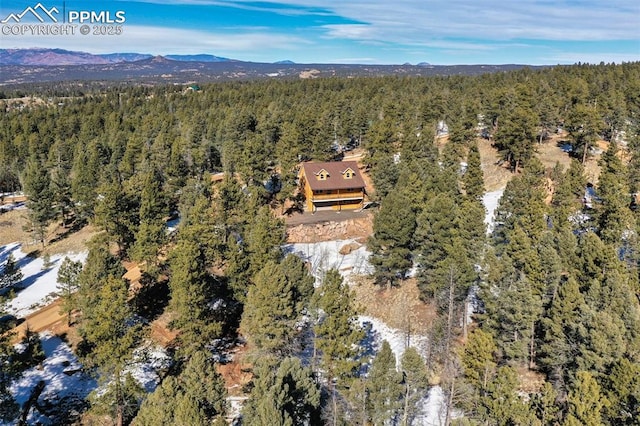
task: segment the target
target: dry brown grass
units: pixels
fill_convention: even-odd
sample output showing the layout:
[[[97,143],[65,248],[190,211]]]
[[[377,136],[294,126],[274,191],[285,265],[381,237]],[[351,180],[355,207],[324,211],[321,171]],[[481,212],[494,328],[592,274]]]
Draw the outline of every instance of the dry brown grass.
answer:
[[[435,317],[435,307],[419,300],[419,290],[415,279],[413,278],[404,281],[400,286],[391,288],[376,286],[370,277],[358,276],[352,280],[356,283],[351,287],[354,291],[356,304],[360,307],[362,314],[374,317],[381,320],[390,327],[403,330],[409,326],[414,330],[428,330]]]
[[[26,210],[13,210],[0,215],[0,245],[4,245],[16,242],[20,242],[25,243],[31,240],[30,236],[22,229],[27,223],[26,214]]]
[[[0,215],[0,245],[4,245],[17,242],[22,244],[23,251],[27,253],[37,251],[51,255],[56,254],[75,253],[87,250],[86,243],[99,232],[94,226],[88,225],[75,232],[71,232],[68,228],[64,228],[57,222],[50,225],[47,234],[47,244],[43,250],[40,243],[34,240],[30,233],[24,229],[28,228],[27,210],[21,209],[7,212]]]
[[[501,159],[497,151],[492,145],[491,141],[484,139],[479,139],[477,140],[481,161],[481,165],[484,176],[485,190],[488,191],[494,191],[505,187],[508,181],[512,178],[512,174],[507,164],[498,165]]]

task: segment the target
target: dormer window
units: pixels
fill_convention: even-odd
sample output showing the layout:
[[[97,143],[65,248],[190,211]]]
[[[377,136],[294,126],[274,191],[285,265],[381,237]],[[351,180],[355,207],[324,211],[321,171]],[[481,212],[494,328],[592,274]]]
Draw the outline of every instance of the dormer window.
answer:
[[[317,175],[317,180],[322,180],[322,181],[326,180],[329,176],[329,174],[325,169],[321,169],[316,175]]]
[[[355,173],[351,168],[347,168],[344,172],[342,172],[344,180],[345,179],[351,179],[354,177]]]

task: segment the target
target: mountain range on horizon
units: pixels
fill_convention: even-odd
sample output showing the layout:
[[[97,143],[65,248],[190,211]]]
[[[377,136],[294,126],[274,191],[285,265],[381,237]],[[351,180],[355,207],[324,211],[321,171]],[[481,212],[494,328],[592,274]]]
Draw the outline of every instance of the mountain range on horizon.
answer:
[[[0,66],[7,65],[61,66],[66,65],[95,65],[114,64],[126,62],[133,62],[152,58],[156,56],[161,56],[170,60],[186,62],[206,62],[210,63],[225,62],[252,62],[206,54],[190,54],[180,55],[176,54],[156,55],[146,53],[122,52],[103,54],[94,54],[86,52],[66,50],[61,48],[43,48],[36,47],[24,49],[0,49]],[[294,65],[297,63],[287,59],[273,62],[273,64]],[[418,66],[431,65],[426,62],[420,62]]]
[[[73,51],[57,48],[31,48],[27,49],[0,49],[0,65],[26,65],[45,66],[49,65],[53,66],[68,65],[90,65],[113,64],[138,61],[152,58],[157,55],[141,53],[120,52],[105,54],[94,54],[86,52]],[[197,54],[193,55],[163,55],[163,57],[174,61],[197,62],[235,62],[238,60],[207,54]]]
[[[206,54],[194,55],[176,55],[156,56],[148,54],[121,52],[106,54],[95,54],[51,48],[33,48],[29,49],[0,49],[0,85],[5,87],[26,84],[46,84],[54,82],[103,82],[99,84],[185,84],[191,82],[212,82],[279,78],[360,77],[396,76],[475,75],[525,68],[542,68],[546,67],[515,64],[489,65],[432,65],[428,63],[379,65],[371,64],[338,64],[314,63],[301,64],[286,60],[269,63],[243,61]]]

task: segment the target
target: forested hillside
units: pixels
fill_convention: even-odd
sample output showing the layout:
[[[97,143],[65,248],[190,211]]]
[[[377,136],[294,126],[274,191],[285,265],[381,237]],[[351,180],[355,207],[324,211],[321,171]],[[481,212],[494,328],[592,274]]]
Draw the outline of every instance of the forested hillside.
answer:
[[[21,99],[0,102],[0,193],[22,190],[27,194],[29,230],[44,249],[51,241],[50,226],[54,221],[73,231],[89,223],[102,230],[91,243],[85,266],[67,265],[71,290],[65,294],[65,310],[77,312],[78,354],[86,368],[96,372],[105,387],[83,408],[85,422],[107,419],[116,424],[224,424],[226,390],[213,360],[224,362],[224,343],[246,341],[253,380],[246,388],[242,425],[303,424],[413,424],[429,386],[440,384],[445,394],[444,424],[632,425],[640,420],[640,158],[640,62],[617,65],[581,65],[464,77],[328,79],[207,84],[194,91],[178,86],[120,88],[86,93],[31,93]],[[336,270],[328,271],[318,287],[300,258],[284,251],[285,223],[274,213],[301,204],[296,178],[300,161],[340,159],[345,147],[360,146],[376,190],[369,198],[379,202],[368,246],[375,271],[372,278],[381,288],[405,285],[410,276],[417,280],[422,301],[437,309],[436,321],[423,334],[429,337],[428,351],[407,350],[399,361],[385,344],[374,354],[365,354],[352,291]],[[154,393],[146,394],[126,372],[133,351],[146,337],[149,321],[165,313],[178,337],[171,349],[174,363]],[[487,235],[482,198],[485,192],[477,140],[489,137],[512,173],[497,210],[493,230]],[[3,336],[0,353],[0,415],[9,422],[18,414],[8,386],[17,374],[15,350]],[[560,131],[571,148],[571,167],[545,169],[535,151]],[[607,144],[597,182],[587,182],[583,166],[603,139]],[[138,262],[143,270],[139,289],[130,292],[122,261]],[[443,120],[448,126],[447,143],[435,144],[437,125]],[[178,232],[167,233],[165,221],[179,215]],[[225,171],[225,179],[213,185],[211,174]],[[469,297],[477,308],[470,313]],[[589,203],[583,202],[589,185]]]

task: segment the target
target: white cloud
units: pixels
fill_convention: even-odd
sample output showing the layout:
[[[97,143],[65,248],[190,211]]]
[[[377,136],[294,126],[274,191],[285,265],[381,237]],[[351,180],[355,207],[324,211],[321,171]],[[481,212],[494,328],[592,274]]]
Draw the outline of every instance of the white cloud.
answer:
[[[640,4],[635,0],[616,0],[604,2],[600,0],[585,0],[578,2],[558,2],[543,0],[521,0],[517,1],[489,0],[399,0],[392,2],[385,0],[281,0],[276,4],[312,8],[320,8],[332,11],[338,16],[352,19],[369,25],[369,29],[362,34],[368,39],[372,37],[390,41],[401,42],[424,40],[434,37],[480,38],[503,40],[516,39],[594,41],[628,39],[638,39],[640,24]],[[338,26],[325,26],[331,36],[340,35]],[[240,5],[253,0],[239,0],[226,5]],[[357,33],[346,33],[346,37],[356,37]]]
[[[123,46],[135,46],[135,50],[141,53],[162,54],[193,54],[207,52],[211,52],[217,55],[235,57],[239,54],[264,50],[286,50],[296,48],[309,42],[298,37],[286,34],[277,34],[257,31],[231,34],[159,27],[125,25],[123,34],[110,36],[84,36],[79,34],[64,36],[44,36],[36,35],[2,36],[0,40],[3,47],[10,48],[27,48],[36,46],[48,48],[61,47],[71,50],[89,51],[93,53],[109,53],[123,50]]]

